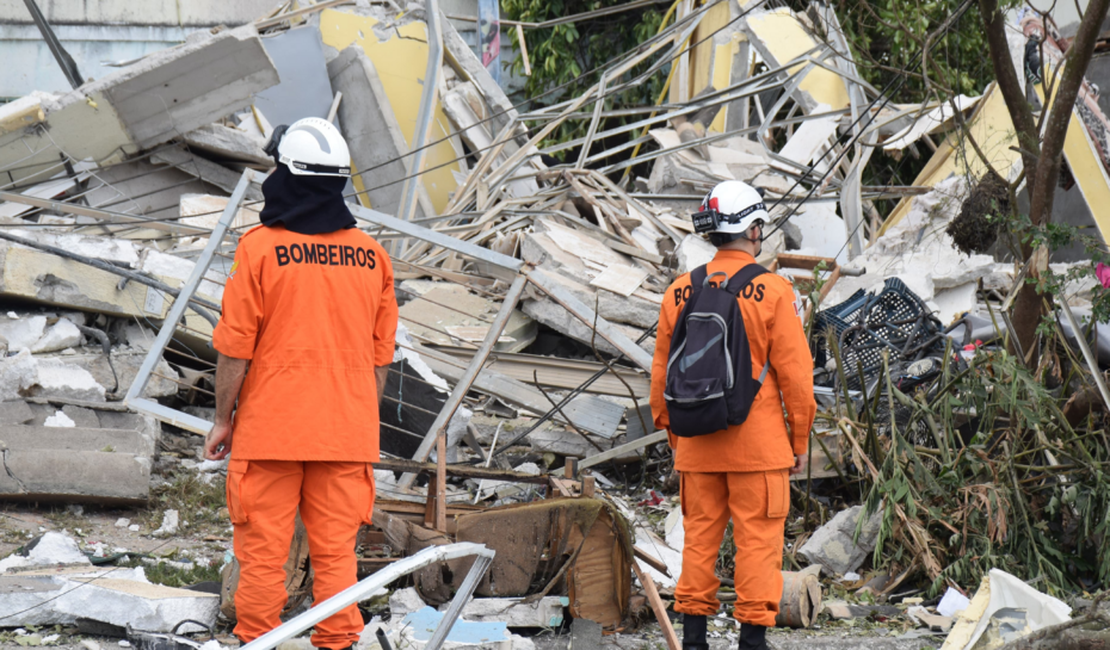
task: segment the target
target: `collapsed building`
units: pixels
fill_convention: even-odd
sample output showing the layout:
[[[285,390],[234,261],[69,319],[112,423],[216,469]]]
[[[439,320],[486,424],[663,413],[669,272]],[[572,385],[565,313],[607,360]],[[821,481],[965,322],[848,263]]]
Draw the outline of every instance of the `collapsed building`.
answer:
[[[4,427],[0,499],[29,502],[144,504],[163,432],[203,434],[211,424],[215,354],[210,342],[238,237],[259,223],[261,181],[273,164],[262,148],[275,126],[311,116],[335,120],[350,144],[354,171],[347,198],[360,227],[386,245],[395,264],[401,325],[383,407],[375,527],[364,530],[360,545],[392,551],[364,557],[359,567],[367,576],[405,556],[456,542],[482,543],[498,552],[475,593],[484,599],[544,598],[547,623],[567,613],[613,631],[650,603],[665,632],[670,629],[656,584],[670,594],[681,566],[681,516],[671,516],[662,537],[619,498],[601,494],[615,482],[602,468],[657,464],[666,434],[654,430],[648,400],[654,331],[664,291],[674,277],[710,260],[715,250],[694,231],[687,214],[715,183],[735,178],[766,189],[775,225],[758,262],[794,281],[813,332],[819,403],[832,410],[894,377],[897,384],[922,375],[916,363],[945,356],[946,347],[1005,335],[991,320],[1020,281],[1020,272],[1000,249],[961,255],[944,232],[989,170],[963,151],[961,124],[990,154],[993,169],[1012,182],[1021,165],[1000,91],[924,105],[894,105],[859,76],[834,11],[817,1],[804,14],[758,2],[682,3],[673,21],[633,52],[608,65],[588,92],[541,108],[513,104],[450,21],[429,3],[401,13],[392,2],[327,2],[280,8],[243,27],[211,27],[62,93],[33,92],[0,107],[0,318],[0,418]],[[1106,118],[1089,87],[1074,112],[1064,156],[1086,207],[1110,195]],[[810,470],[797,480],[843,479],[847,467],[867,465],[842,426],[815,431]],[[911,187],[867,187],[862,174],[880,146],[887,153],[928,147],[932,157]],[[810,544],[799,551],[808,563],[839,576],[858,570],[871,548],[850,539],[861,514],[821,530],[854,550],[847,561]],[[669,68],[669,87],[656,106],[625,110],[635,118],[615,126],[604,99]],[[420,603],[447,604],[467,575],[464,559],[455,558],[413,574]],[[788,580],[783,624],[808,626],[823,608],[814,572]],[[288,566],[291,609],[307,594],[303,544]],[[35,591],[45,598],[98,571],[86,566]],[[568,120],[586,127],[582,138],[550,145],[547,136]],[[1074,283],[1067,301],[1078,311],[1089,303],[1091,286]],[[1106,239],[1100,210],[1073,216]],[[212,599],[198,599],[199,616],[216,621]],[[38,624],[33,610],[0,626]],[[879,199],[898,200],[891,214],[878,214]],[[169,633],[170,613],[147,629]],[[635,135],[617,148],[602,145],[621,134]],[[522,610],[523,627],[543,627]],[[819,341],[832,332],[838,351]]]

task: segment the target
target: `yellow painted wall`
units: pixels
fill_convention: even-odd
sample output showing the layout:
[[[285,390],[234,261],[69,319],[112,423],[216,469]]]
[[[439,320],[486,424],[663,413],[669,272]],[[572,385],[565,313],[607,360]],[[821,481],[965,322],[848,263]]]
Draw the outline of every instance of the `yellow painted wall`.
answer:
[[[320,26],[323,43],[342,51],[356,42],[374,64],[406,142],[411,147],[413,142],[419,105],[428,58],[427,28],[424,22],[413,22],[396,29],[400,36],[395,33],[389,40],[379,41],[372,28],[380,22],[370,17],[357,16],[329,8],[321,13]],[[460,170],[458,162],[449,162],[460,156],[450,140],[445,140],[425,151],[425,169],[433,169],[420,177],[436,211],[444,210],[457,185],[452,172]],[[437,98],[428,142],[438,142],[454,132]],[[358,190],[374,186],[373,171],[354,184]]]
[[[805,54],[817,45],[788,8],[783,7],[773,11],[747,18],[749,27],[760,39],[778,62],[785,63]],[[800,88],[808,93],[818,104],[826,104],[835,110],[849,107],[849,98],[844,82],[837,74],[820,67],[813,67],[801,83]],[[793,72],[801,68],[804,64],[800,64],[789,71]]]
[[[1110,214],[1099,206],[1110,206],[1110,179],[1101,160],[1096,154],[1086,129],[1074,109],[1069,124],[1064,147],[1064,155],[1104,240],[1110,232]],[[996,171],[1006,177],[1020,161],[1020,154],[1012,149],[1017,146],[1016,134],[1001,92],[992,83],[969,124],[970,131]],[[938,148],[933,157],[915,180],[913,185],[932,187],[955,173],[963,174],[969,171],[972,177],[978,179],[988,170],[968,144],[962,152],[956,149],[957,138],[954,133]],[[904,198],[884,223],[880,235],[909,212],[910,201]],[[1044,101],[1043,87],[1036,86],[1037,95]]]
[[[1016,163],[1020,163],[1020,154],[1012,149],[1017,144],[1015,132],[1002,94],[995,84],[990,84],[968,123],[969,131],[995,170],[1005,178]],[[980,178],[988,169],[971,146],[961,143],[958,132],[953,132],[938,148],[929,162],[914,181],[915,186],[933,187],[952,175],[969,173],[972,178]],[[887,219],[880,230],[880,235],[903,218],[910,208],[910,199],[902,199]],[[1073,139],[1069,133],[1069,141]]]

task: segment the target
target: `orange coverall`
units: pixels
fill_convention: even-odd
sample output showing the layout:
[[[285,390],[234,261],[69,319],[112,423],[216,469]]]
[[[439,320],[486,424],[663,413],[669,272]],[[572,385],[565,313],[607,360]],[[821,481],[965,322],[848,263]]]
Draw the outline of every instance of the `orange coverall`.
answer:
[[[794,465],[794,456],[805,454],[816,410],[813,392],[812,359],[797,310],[791,282],[780,276],[764,273],[738,299],[751,349],[753,371],[756,378],[769,358],[771,367],[744,424],[690,439],[669,434],[669,443],[675,453],[675,467],[680,473],[685,536],[682,570],[676,590],[676,611],[694,615],[716,615],[720,604],[715,596],[720,584],[714,570],[723,536],[731,515],[734,530],[736,603],[733,616],[742,623],[771,627],[778,611],[783,587],[781,572],[785,520],[790,504],[788,469]],[[678,278],[664,294],[653,360],[651,403],[655,426],[670,431],[664,392],[673,329],[690,293],[689,273]],[[742,251],[719,250],[708,268],[709,275],[723,270],[730,277],[755,259]]]
[[[356,583],[355,541],[359,525],[370,522],[374,502],[373,462],[379,460],[379,421],[375,367],[391,364],[398,316],[391,263],[382,246],[356,228],[315,235],[296,234],[281,227],[259,226],[242,236],[224,293],[222,317],[213,334],[213,346],[225,356],[251,360],[234,415],[232,451],[228,469],[227,502],[234,529],[234,550],[241,567],[235,633],[244,644],[280,625],[279,614],[286,600],[284,569],[298,508],[306,528],[314,574],[314,602],[321,602]],[[356,642],[364,626],[358,608],[353,605],[317,625],[311,642],[317,647],[344,648]]]

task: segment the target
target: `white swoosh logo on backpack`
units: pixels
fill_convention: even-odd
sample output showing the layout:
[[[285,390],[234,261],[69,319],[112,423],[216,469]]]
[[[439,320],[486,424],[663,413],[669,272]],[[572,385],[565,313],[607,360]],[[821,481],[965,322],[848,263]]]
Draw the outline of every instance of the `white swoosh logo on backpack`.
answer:
[[[712,339],[700,350],[691,354],[684,355],[679,364],[679,372],[685,372],[691,366],[698,362],[701,358],[705,356],[708,352],[723,336],[723,334],[718,334]]]

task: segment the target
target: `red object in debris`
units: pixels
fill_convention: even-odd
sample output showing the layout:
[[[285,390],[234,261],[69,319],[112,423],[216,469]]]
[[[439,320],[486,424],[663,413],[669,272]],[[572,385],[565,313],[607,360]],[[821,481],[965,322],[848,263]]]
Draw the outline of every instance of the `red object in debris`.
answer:
[[[1104,288],[1110,288],[1110,267],[1100,262],[1096,265],[1096,276]]]
[[[648,498],[639,502],[639,506],[659,506],[664,500],[664,498],[661,494],[654,490],[649,490],[649,498]]]

